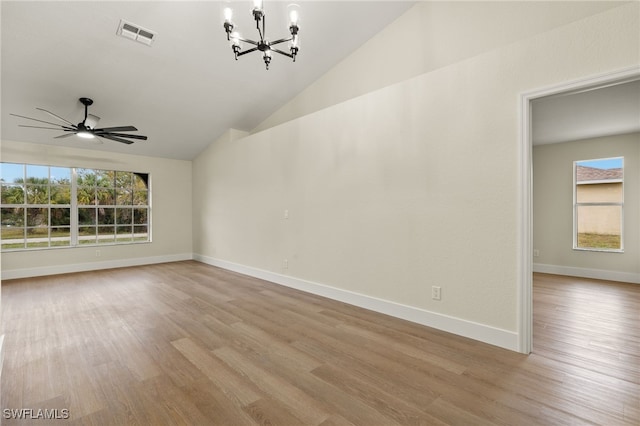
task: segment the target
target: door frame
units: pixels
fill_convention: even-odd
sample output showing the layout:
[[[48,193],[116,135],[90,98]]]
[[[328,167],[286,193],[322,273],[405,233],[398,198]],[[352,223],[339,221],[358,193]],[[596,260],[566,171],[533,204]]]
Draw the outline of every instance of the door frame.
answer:
[[[533,263],[533,186],[532,141],[531,116],[532,112],[531,102],[536,99],[548,96],[581,92],[619,84],[640,79],[640,64],[630,67],[598,74],[521,93],[519,97],[519,187],[519,226],[518,245],[519,249],[518,260],[518,334],[517,351],[528,355],[532,350],[533,338],[533,308],[532,285]]]

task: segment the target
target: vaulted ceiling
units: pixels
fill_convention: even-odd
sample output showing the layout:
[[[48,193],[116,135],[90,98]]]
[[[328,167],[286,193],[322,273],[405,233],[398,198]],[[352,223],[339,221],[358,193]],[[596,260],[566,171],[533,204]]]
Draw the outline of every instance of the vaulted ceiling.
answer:
[[[1,139],[190,160],[230,128],[250,131],[287,102],[412,6],[415,2],[387,1],[299,1],[301,50],[295,63],[283,56],[274,56],[268,72],[258,53],[249,54],[235,61],[222,26],[224,8],[232,5],[237,29],[248,39],[257,35],[250,11],[252,1],[79,1],[57,2],[1,1]],[[532,120],[534,144],[552,143],[640,130],[640,81],[627,84],[567,95],[560,95],[535,101]],[[75,136],[54,140],[61,132],[20,127],[20,124],[39,124],[8,115],[12,113],[50,121],[51,117],[35,108],[43,108],[76,123],[82,121],[84,112],[79,97],[91,97],[94,101],[89,112],[102,118],[99,127],[135,125],[148,140],[126,145],[106,140],[99,144]],[[291,1],[265,0],[264,7],[267,18],[267,36],[272,39],[288,36],[287,8]],[[121,18],[156,32],[157,36],[151,47],[117,36],[116,31]]]
[[[235,61],[222,25],[224,6],[233,5],[236,26],[246,38],[254,38],[258,35],[250,12],[252,3],[245,1],[199,1],[57,2],[1,1],[1,75],[2,139],[180,159],[191,159],[229,128],[250,131],[285,103],[408,9],[414,2],[383,1],[300,1],[300,52],[295,63],[283,56],[274,56],[268,72],[259,53],[248,54]],[[89,112],[102,118],[99,127],[133,125],[150,139],[126,145],[106,140],[99,144],[76,137],[53,139],[62,132],[19,127],[19,124],[39,124],[8,115],[12,113],[49,121],[53,118],[34,108],[40,107],[76,123],[83,120],[83,107],[78,100],[82,96],[95,100]],[[264,8],[267,19],[267,35],[271,40],[288,36],[287,2],[265,0]],[[121,18],[158,33],[151,47],[115,35]]]

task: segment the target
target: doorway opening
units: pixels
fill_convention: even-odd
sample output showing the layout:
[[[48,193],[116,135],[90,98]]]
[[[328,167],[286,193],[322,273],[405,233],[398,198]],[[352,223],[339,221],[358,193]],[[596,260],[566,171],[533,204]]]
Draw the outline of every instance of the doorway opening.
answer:
[[[533,233],[533,147],[534,141],[538,135],[534,135],[533,114],[534,105],[542,100],[558,98],[567,98],[573,95],[588,93],[640,80],[640,66],[632,67],[560,84],[524,93],[520,97],[520,190],[519,257],[518,261],[519,281],[518,292],[519,298],[518,351],[527,354],[532,351],[533,339],[533,282],[534,260]]]

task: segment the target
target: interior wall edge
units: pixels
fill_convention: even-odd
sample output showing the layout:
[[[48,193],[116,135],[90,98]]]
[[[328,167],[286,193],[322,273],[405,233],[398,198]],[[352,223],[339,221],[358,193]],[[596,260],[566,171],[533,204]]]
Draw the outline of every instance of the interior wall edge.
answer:
[[[636,284],[640,284],[640,273],[623,272],[617,271],[585,268],[547,264],[533,263],[533,272],[543,273],[594,279],[629,283]]]
[[[3,335],[0,335],[0,384],[1,382],[1,377],[3,368],[4,360],[4,342],[5,334],[1,334]]]
[[[267,281],[359,307],[447,332],[513,351],[518,351],[518,334],[514,332],[418,308],[330,286],[264,270],[220,259],[193,253],[193,260],[224,269]]]

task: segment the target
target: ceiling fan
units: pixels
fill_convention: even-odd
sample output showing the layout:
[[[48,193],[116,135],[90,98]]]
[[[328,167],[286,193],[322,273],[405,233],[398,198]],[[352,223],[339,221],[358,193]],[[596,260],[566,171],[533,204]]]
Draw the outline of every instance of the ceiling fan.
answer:
[[[138,129],[133,126],[122,126],[102,128],[95,128],[100,118],[94,115],[88,113],[88,107],[93,104],[93,99],[83,97],[78,100],[84,105],[85,111],[84,120],[76,125],[69,121],[53,113],[42,108],[35,109],[45,112],[65,124],[54,123],[11,113],[10,115],[59,127],[48,127],[24,125],[19,125],[19,127],[24,127],[55,130],[60,130],[66,133],[55,137],[57,139],[77,135],[80,137],[89,139],[98,137],[115,141],[127,144],[131,144],[135,142],[128,139],[143,140],[147,140],[147,136],[127,134],[121,132],[137,131]]]

